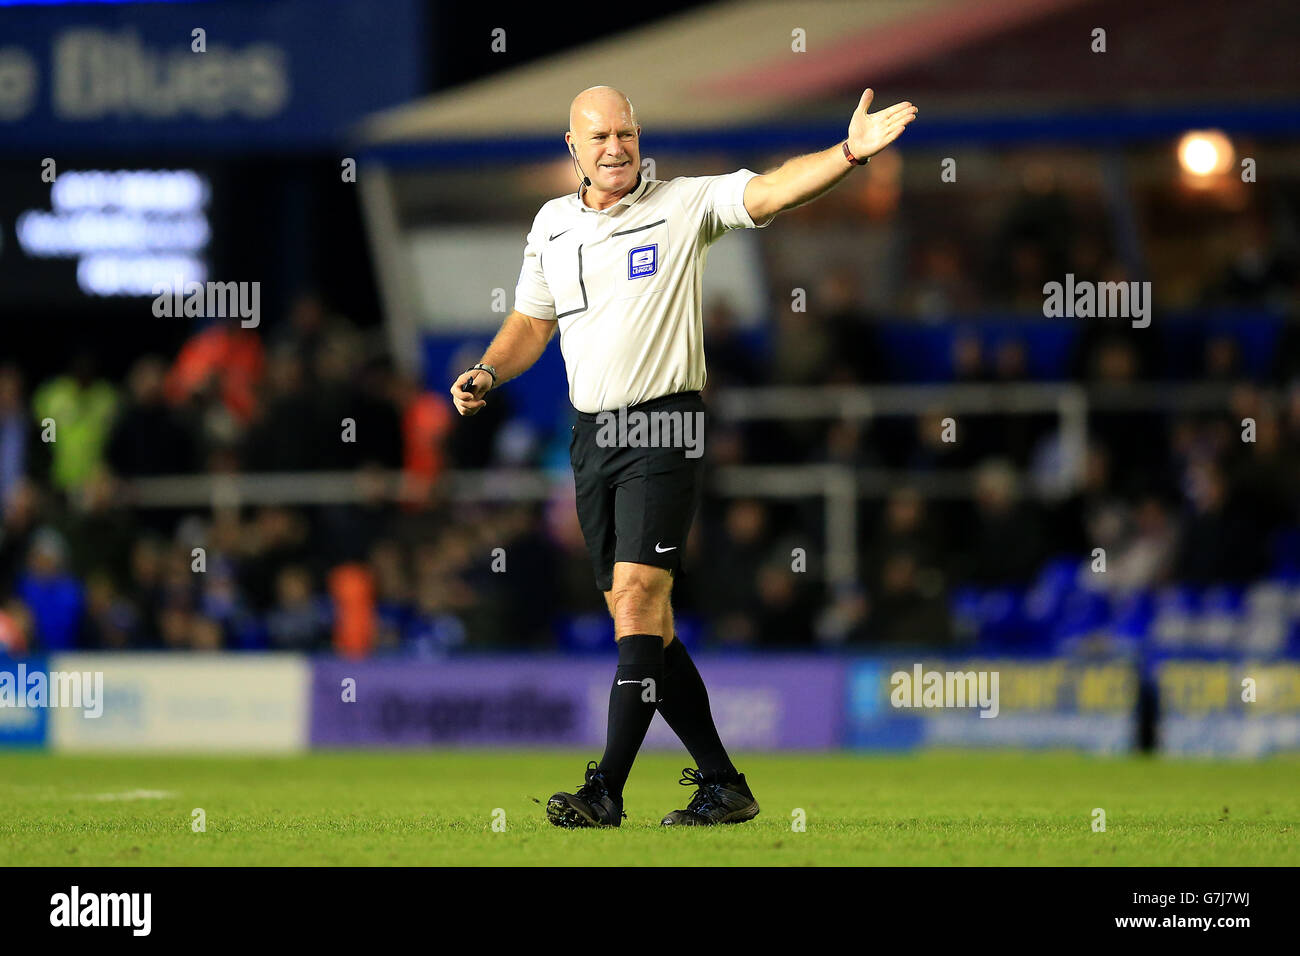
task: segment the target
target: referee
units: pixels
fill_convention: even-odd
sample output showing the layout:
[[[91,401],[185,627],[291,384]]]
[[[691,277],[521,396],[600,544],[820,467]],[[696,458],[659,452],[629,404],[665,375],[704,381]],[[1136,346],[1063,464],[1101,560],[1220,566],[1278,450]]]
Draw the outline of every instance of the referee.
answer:
[[[796,157],[763,176],[744,168],[730,174],[659,181],[642,178],[637,118],[626,95],[605,85],[580,92],[571,105],[565,138],[580,184],[576,192],[543,204],[528,234],[514,307],[479,363],[459,376],[450,391],[461,416],[473,415],[484,406],[486,392],[523,373],[536,362],[559,327],[572,404],[578,412],[571,445],[578,514],[597,580],[615,625],[619,661],[610,697],[606,748],[600,762],[589,762],[582,787],[553,795],[545,812],[555,826],[620,826],[624,784],[657,708],[700,768],[685,770],[681,783],[698,787],[687,807],[664,816],[663,825],[704,825],[748,821],[760,811],[744,776],[734,768],[714,726],[704,683],[684,647],[674,638],[670,599],[672,582],[701,493],[701,459],[692,424],[705,421],[700,393],[706,381],[702,328],[702,278],[708,246],[731,229],[765,227],[777,213],[817,198],[898,137],[918,112],[908,101],[869,115],[873,92],[865,90],[842,142],[821,152]],[[676,424],[672,442],[649,441],[637,421]]]

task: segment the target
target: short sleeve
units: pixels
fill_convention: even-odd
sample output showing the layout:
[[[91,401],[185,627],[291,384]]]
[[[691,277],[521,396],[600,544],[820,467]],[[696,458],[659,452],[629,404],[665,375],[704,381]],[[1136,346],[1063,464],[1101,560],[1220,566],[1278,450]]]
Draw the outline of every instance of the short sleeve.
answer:
[[[542,269],[541,253],[545,239],[542,223],[543,213],[539,212],[527,237],[521,270],[515,292],[514,310],[535,318],[553,320],[556,316],[554,300]]]
[[[679,189],[682,210],[687,217],[699,223],[699,230],[706,244],[713,242],[734,229],[761,229],[770,222],[754,222],[745,206],[745,188],[758,173],[750,169],[737,169],[735,173],[726,173],[721,176],[705,176],[683,177],[674,181]]]
[[[710,190],[712,211],[724,229],[749,228],[761,228],[750,216],[744,204],[744,193],[749,182],[758,175],[745,167],[733,173],[713,178],[714,182]]]

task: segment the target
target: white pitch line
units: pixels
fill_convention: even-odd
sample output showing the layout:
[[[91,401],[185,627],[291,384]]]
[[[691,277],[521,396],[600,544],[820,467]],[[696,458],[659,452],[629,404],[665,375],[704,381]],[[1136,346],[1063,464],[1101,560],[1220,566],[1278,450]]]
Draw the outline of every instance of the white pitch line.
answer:
[[[167,799],[177,795],[176,791],[138,789],[116,793],[78,794],[73,797],[83,799],[93,799],[99,801],[125,801],[159,799]]]

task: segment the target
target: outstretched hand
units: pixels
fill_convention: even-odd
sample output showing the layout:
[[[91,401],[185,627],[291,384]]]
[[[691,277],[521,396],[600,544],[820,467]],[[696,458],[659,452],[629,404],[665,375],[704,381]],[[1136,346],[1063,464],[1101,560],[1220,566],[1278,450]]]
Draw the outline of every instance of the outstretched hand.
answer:
[[[873,89],[865,89],[848,127],[848,144],[852,153],[860,159],[866,159],[881,151],[900,136],[905,128],[917,115],[918,109],[907,100],[872,114],[867,111],[874,97]]]

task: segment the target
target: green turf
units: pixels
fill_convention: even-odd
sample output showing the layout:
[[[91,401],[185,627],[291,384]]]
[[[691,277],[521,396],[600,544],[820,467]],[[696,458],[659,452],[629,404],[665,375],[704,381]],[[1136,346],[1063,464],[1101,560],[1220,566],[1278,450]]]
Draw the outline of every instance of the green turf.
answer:
[[[667,830],[656,826],[664,811],[683,806],[689,792],[676,784],[683,758],[648,753],[640,756],[626,795],[628,818],[621,829],[566,831],[548,825],[541,806],[553,791],[577,787],[587,754],[445,752],[323,753],[287,758],[152,757],[77,757],[36,753],[0,753],[0,865],[600,865],[862,865],[1300,865],[1300,760],[1286,758],[1254,763],[1091,758],[1064,754],[747,755],[740,761],[763,808],[757,820],[737,826]],[[1106,810],[1106,833],[1092,832],[1092,809]],[[192,832],[192,809],[206,811],[206,832]],[[791,830],[795,807],[806,812],[806,833]],[[504,810],[506,830],[492,830],[493,811]]]

